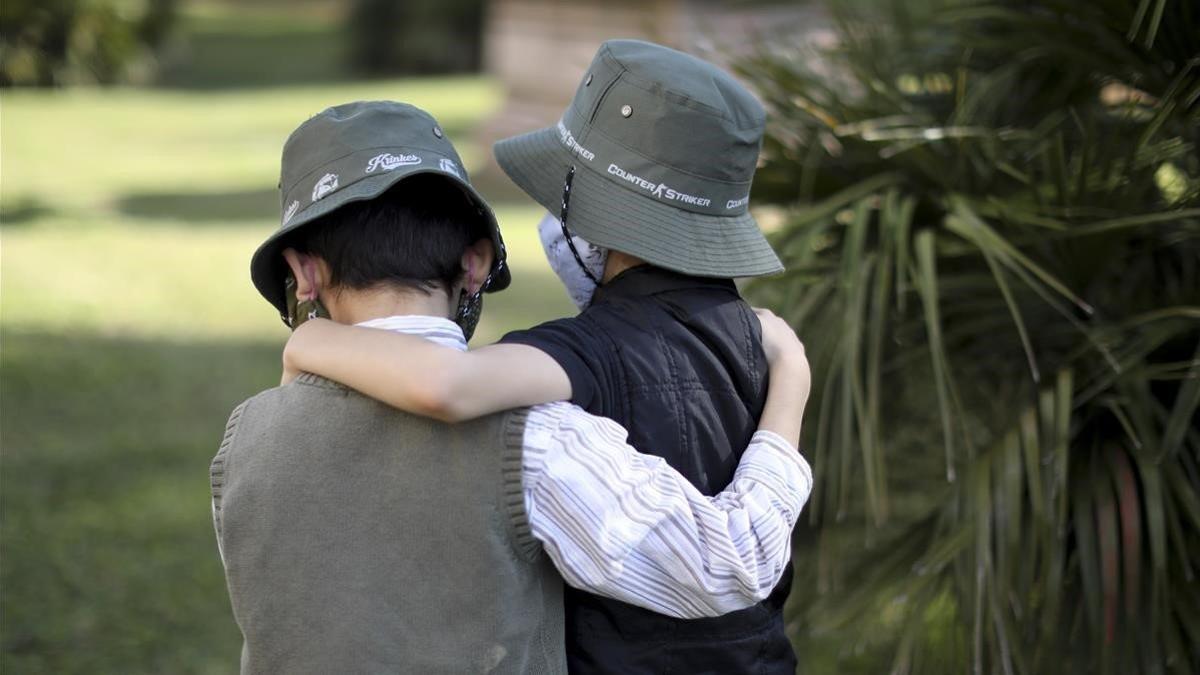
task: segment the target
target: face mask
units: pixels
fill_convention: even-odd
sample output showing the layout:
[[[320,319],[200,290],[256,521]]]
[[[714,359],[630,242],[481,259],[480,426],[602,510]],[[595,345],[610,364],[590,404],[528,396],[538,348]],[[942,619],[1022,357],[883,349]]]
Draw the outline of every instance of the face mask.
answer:
[[[583,268],[572,252],[563,231],[560,221],[548,212],[540,222],[538,228],[540,238],[550,266],[563,283],[573,303],[581,310],[589,306],[598,284],[593,280],[602,278],[608,254],[607,250],[592,244],[578,236],[573,235],[572,239],[583,263]]]
[[[285,289],[287,312],[285,322],[293,331],[306,321],[315,318],[329,318],[329,313],[317,298],[299,301],[297,297],[297,286],[294,276],[289,273],[285,281]]]
[[[455,315],[452,320],[462,329],[465,340],[469,342],[473,335],[481,317],[483,288],[470,295],[465,289],[460,292],[459,300]]]

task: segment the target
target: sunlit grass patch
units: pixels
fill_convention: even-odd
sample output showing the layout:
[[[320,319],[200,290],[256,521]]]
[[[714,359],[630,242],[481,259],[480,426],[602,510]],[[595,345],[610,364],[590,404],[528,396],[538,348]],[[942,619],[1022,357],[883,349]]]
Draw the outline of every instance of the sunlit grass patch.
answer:
[[[488,80],[479,78],[440,78],[203,94],[136,90],[17,91],[5,94],[0,218],[3,222],[3,324],[43,330],[168,337],[267,338],[280,342],[287,334],[249,282],[248,267],[252,251],[276,227],[279,156],[283,141],[296,125],[328,105],[359,99],[395,98],[427,109],[445,126],[472,171],[482,165],[486,150],[472,141],[473,127],[496,107],[498,93]],[[561,315],[571,309],[542,258],[534,227],[538,212],[529,201],[498,208],[516,275],[512,289],[489,299],[478,340],[490,340],[511,329]]]
[[[249,257],[275,226],[269,223],[200,226],[175,223],[136,223],[97,221],[84,228],[50,220],[40,221],[36,227],[6,229],[3,234],[4,262],[0,275],[5,299],[1,309],[4,325],[47,331],[187,339],[266,339],[281,344],[288,334],[273,309],[256,291],[249,280]],[[504,292],[488,296],[476,344],[494,340],[505,332],[568,313],[572,309],[562,289],[544,261],[535,229],[538,211],[530,207],[506,207],[499,211],[514,273],[513,285]]]
[[[119,200],[134,195],[238,192],[257,189],[273,190],[278,183],[280,150],[287,136],[298,124],[329,106],[356,100],[388,99],[409,102],[432,113],[455,142],[469,170],[481,165],[489,149],[472,144],[471,129],[499,105],[499,92],[490,80],[474,77],[380,81],[221,92],[74,89],[58,91],[6,91],[3,99],[1,202],[24,199],[80,220],[105,211],[120,215]]]

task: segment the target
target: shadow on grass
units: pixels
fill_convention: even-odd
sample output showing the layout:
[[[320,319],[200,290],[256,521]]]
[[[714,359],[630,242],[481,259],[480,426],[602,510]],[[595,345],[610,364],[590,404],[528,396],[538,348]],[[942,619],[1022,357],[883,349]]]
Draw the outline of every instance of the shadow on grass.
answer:
[[[252,190],[204,192],[154,192],[126,194],[115,201],[115,207],[122,215],[154,222],[181,222],[216,225],[240,221],[277,221],[280,213],[279,192],[274,189],[256,189]],[[7,211],[0,213],[0,222],[6,225],[24,225],[54,212],[50,209],[39,205],[15,210],[11,216]],[[495,207],[532,204],[530,200],[513,186],[499,193],[499,197],[488,195],[489,202]]]
[[[0,204],[0,225],[7,227],[28,225],[37,220],[52,215],[56,209],[38,199],[26,196],[10,200],[5,203]]]
[[[4,466],[0,488],[2,526],[0,584],[4,589],[4,624],[0,672],[236,672],[241,639],[230,613],[210,519],[207,468],[221,438],[228,413],[241,400],[278,382],[279,345],[262,343],[182,343],[18,332],[5,328],[0,356]]]
[[[137,218],[219,224],[230,221],[255,220],[275,220],[279,213],[279,192],[271,188],[237,191],[199,192],[134,193],[122,196],[116,202],[117,209],[125,215]]]
[[[234,221],[277,221],[280,213],[279,192],[276,187],[261,187],[247,190],[169,192],[139,192],[122,195],[115,200],[115,207],[122,214],[134,218],[158,221],[180,221],[201,224],[218,224]],[[533,204],[531,200],[497,168],[477,172],[472,181],[494,206]],[[6,224],[23,224],[53,213],[52,209],[40,202],[24,200],[16,203],[11,210],[0,211],[0,222]],[[469,142],[469,128],[463,125],[445,124],[446,133],[452,138],[463,138],[463,144]]]

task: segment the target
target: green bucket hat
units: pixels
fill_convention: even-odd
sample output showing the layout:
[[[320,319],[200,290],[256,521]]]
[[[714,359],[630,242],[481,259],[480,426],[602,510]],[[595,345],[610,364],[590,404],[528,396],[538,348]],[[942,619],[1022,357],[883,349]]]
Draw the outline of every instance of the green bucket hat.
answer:
[[[511,281],[505,247],[492,209],[470,184],[460,158],[434,118],[421,109],[403,103],[388,101],[361,101],[330,107],[300,125],[285,142],[281,162],[281,226],[255,251],[251,263],[251,277],[258,291],[286,317],[285,282],[287,267],[282,255],[289,234],[348,203],[376,198],[403,179],[418,174],[442,175],[459,187],[488,226],[496,252],[490,282],[485,289],[491,293],[506,288]]]
[[[553,214],[559,214],[569,193],[569,229],[593,244],[631,254],[663,268],[697,276],[733,278],[779,273],[784,269],[748,210],[749,194],[765,128],[765,110],[742,85],[714,65],[675,50],[642,41],[616,40],[603,43],[583,78],[570,105],[556,126],[499,141],[493,148],[498,164],[520,188]]]

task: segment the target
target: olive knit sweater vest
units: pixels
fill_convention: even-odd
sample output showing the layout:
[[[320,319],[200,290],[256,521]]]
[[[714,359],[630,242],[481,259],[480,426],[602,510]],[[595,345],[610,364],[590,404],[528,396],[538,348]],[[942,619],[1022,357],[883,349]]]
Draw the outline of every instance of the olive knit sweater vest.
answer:
[[[231,415],[223,443],[211,467],[214,516],[234,616],[245,638],[240,662],[244,673],[565,673],[561,579],[528,530],[521,489],[521,450],[525,413],[517,411],[452,426],[401,412],[307,373],[289,385],[267,391],[241,404]]]

